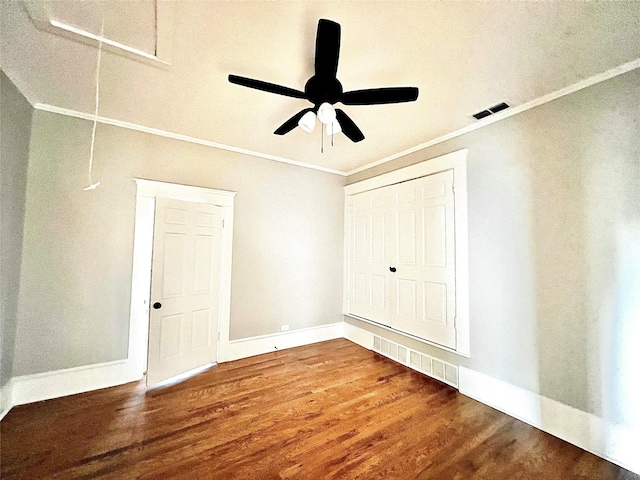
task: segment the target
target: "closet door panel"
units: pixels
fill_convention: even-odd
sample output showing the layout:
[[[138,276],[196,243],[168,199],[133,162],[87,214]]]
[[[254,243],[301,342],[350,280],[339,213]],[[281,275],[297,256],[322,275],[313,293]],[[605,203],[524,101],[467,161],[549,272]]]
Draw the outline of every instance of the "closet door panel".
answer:
[[[415,266],[417,258],[416,253],[416,249],[417,213],[415,209],[404,209],[395,213],[396,223],[395,227],[396,249],[396,259],[394,263],[397,265],[404,265]]]
[[[451,170],[353,196],[350,214],[350,235],[351,239],[349,273],[351,292],[348,308],[351,313],[450,348],[455,348],[455,267],[453,171]]]
[[[423,225],[422,245],[424,262],[425,267],[447,267],[446,234],[447,232],[446,205],[435,205],[437,206],[426,207],[422,209]]]
[[[465,356],[470,356],[467,197],[467,150],[460,150],[349,185],[345,187],[346,198],[345,293],[345,312]]]
[[[399,330],[450,348],[456,348],[455,311],[455,287],[454,212],[453,171],[447,171],[396,185],[392,215],[396,219],[394,258],[392,262],[397,271],[392,274],[392,307],[389,326]]]
[[[384,192],[374,191],[354,196],[352,200],[350,224],[350,235],[351,239],[349,264],[349,277],[351,293],[349,303],[349,313],[383,323],[387,322],[389,307],[389,285],[386,273],[387,263],[386,255],[388,230],[385,213],[385,201]]]
[[[417,317],[418,298],[417,297],[417,281],[410,279],[397,279],[395,283],[396,285],[396,308],[394,313],[396,316],[400,316],[415,320]]]

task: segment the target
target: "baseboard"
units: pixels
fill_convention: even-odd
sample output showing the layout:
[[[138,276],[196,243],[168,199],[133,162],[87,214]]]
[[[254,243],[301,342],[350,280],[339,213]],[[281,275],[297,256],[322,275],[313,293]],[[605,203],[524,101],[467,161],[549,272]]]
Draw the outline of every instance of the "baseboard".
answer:
[[[459,391],[464,394],[546,432],[640,475],[640,457],[637,453],[637,447],[640,443],[640,431],[630,429],[613,424],[595,415],[585,412],[487,375],[461,366],[459,372]]]
[[[13,388],[13,379],[12,379],[0,388],[0,421],[2,420],[14,405],[12,396]]]
[[[460,392],[520,420],[640,475],[640,458],[635,450],[640,443],[640,431],[618,426],[598,417],[476,371],[460,366],[458,370],[458,387]],[[0,420],[4,417],[13,406],[45,400],[123,384],[141,379],[127,360],[116,361],[12,378],[0,391]],[[340,338],[345,338],[370,350],[374,349],[374,334],[345,322],[338,323],[233,341],[226,345],[224,358],[220,358],[219,362],[235,360],[279,350]],[[406,363],[413,368],[410,351]]]
[[[458,389],[458,366],[444,361],[440,359],[412,349],[405,345],[390,340],[379,335],[374,334],[364,329],[345,322],[344,327],[344,337],[349,340],[363,347],[381,354],[391,359],[423,374],[447,384]]]
[[[220,349],[219,358],[219,362],[226,362],[271,352],[344,337],[343,328],[343,322],[337,322],[337,323],[284,332],[231,341]]]
[[[12,378],[12,389],[11,402],[12,406],[24,404],[81,393],[93,390],[119,385],[141,379],[138,375],[133,373],[130,363],[126,360],[115,361],[35,374],[16,377]]]
[[[344,337],[349,340],[367,349],[372,350],[373,348],[373,333],[366,330],[353,325],[347,322],[344,322]]]
[[[0,420],[14,406],[76,394],[119,385],[137,380],[141,378],[128,360],[115,361],[23,376],[13,377],[0,391],[1,410]],[[219,361],[229,361],[274,351],[343,337],[343,323],[338,323],[229,342],[226,349],[227,354],[225,359]]]

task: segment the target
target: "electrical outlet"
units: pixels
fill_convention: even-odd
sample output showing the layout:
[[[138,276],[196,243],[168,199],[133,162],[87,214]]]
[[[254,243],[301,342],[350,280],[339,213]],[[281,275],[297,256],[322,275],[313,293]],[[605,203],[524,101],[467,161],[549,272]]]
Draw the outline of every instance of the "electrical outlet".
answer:
[[[282,325],[280,329],[282,330],[280,331],[288,331],[289,329],[289,325]]]

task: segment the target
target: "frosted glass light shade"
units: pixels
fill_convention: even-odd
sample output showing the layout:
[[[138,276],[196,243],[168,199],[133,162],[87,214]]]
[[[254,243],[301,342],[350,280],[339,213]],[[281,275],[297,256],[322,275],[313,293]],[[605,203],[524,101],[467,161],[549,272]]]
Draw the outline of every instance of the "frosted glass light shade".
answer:
[[[327,133],[330,135],[334,135],[341,132],[342,130],[340,125],[338,121],[336,120],[335,120],[328,125],[327,126]]]
[[[305,132],[310,133],[314,130],[316,123],[316,116],[311,110],[302,116],[298,122],[298,124]]]
[[[332,123],[336,118],[336,114],[335,110],[331,104],[326,102],[321,104],[318,110],[317,116],[321,123],[328,125]]]

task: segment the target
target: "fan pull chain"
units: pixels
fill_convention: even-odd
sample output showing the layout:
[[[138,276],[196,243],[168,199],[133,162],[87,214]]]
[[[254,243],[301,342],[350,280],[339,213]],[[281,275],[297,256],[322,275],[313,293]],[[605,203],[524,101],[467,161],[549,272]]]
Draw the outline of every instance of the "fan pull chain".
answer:
[[[96,129],[99,105],[99,93],[100,71],[102,45],[102,41],[104,34],[104,18],[102,21],[98,51],[96,74],[95,106],[93,127],[92,128],[92,132],[90,152],[88,177],[89,181],[89,186],[83,189],[85,191],[93,190],[100,185],[100,181],[93,183],[92,178],[93,159]]]
[[[331,127],[331,131],[330,135],[331,139],[331,147],[335,146],[334,145],[334,128],[332,124],[321,124],[322,128],[321,133],[321,153],[324,153],[324,138],[326,133],[325,128],[329,130],[329,126]]]

